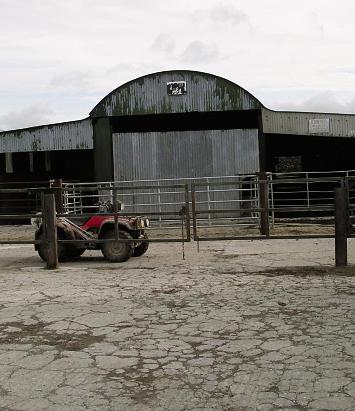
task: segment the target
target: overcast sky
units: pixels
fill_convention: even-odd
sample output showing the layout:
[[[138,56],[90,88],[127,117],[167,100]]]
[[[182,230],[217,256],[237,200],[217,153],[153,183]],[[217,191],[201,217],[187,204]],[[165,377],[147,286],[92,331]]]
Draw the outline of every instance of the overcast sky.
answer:
[[[228,0],[5,0],[0,0],[0,130],[85,118],[100,99],[123,83],[142,75],[168,69],[187,69],[203,71],[224,77],[242,86],[253,94],[266,106],[273,109],[342,112],[355,113],[355,2],[351,0]]]

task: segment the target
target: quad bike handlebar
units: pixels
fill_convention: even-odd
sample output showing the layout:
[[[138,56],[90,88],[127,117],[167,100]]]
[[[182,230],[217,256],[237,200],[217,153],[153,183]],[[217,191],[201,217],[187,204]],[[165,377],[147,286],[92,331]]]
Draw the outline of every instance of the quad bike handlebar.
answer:
[[[99,210],[99,212],[105,212],[112,213],[116,211],[121,211],[124,209],[124,206],[122,202],[118,201],[116,203],[116,209],[115,211],[115,207],[114,203],[111,202],[111,200],[107,200],[107,201],[97,203]]]

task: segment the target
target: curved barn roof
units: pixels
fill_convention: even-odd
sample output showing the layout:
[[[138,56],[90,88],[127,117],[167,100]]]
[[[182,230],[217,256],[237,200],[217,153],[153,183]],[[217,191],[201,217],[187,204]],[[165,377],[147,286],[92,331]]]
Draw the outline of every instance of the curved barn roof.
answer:
[[[149,74],[138,78],[118,87],[100,101],[90,113],[90,117],[97,117],[150,114],[187,112],[196,111],[204,112],[209,111],[218,111],[241,110],[257,109],[262,107],[260,101],[246,90],[234,83],[221,77],[206,73],[187,70],[173,70]],[[184,81],[186,85],[186,90],[182,89],[176,93],[168,91],[168,85],[184,87]]]

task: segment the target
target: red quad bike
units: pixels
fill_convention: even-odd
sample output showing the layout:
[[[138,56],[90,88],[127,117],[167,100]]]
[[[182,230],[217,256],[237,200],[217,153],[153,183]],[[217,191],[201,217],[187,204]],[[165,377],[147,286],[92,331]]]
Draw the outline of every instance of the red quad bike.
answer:
[[[121,242],[116,241],[100,243],[93,243],[92,240],[102,239],[106,240],[115,238],[115,219],[113,215],[102,215],[92,216],[82,221],[75,220],[78,224],[75,223],[68,218],[58,217],[56,221],[57,229],[57,236],[58,240],[85,240],[85,242],[75,243],[58,243],[58,261],[68,261],[79,257],[88,249],[101,250],[104,258],[112,262],[123,262],[128,260],[131,256],[136,257],[143,255],[148,249],[149,246],[148,237],[144,230],[149,226],[149,222],[148,218],[119,216],[117,217],[118,235],[118,239],[131,240],[143,240],[138,242],[131,241]],[[35,249],[43,260],[46,261],[46,248],[45,244],[35,244]],[[35,234],[35,239],[40,240],[44,238],[43,226],[41,223]],[[99,205],[108,212],[113,212],[113,205],[109,202]]]

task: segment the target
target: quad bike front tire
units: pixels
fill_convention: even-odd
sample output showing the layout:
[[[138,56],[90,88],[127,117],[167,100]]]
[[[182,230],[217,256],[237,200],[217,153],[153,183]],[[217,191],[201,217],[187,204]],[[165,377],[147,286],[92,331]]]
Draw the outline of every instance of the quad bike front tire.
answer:
[[[101,250],[104,257],[111,262],[124,262],[128,260],[132,256],[133,252],[134,245],[133,241],[121,242],[117,242],[114,240],[115,236],[115,229],[110,229],[103,235],[102,239],[106,240],[111,239],[113,240],[109,242],[102,243]],[[119,239],[129,240],[133,239],[131,235],[127,232],[123,231],[119,231]]]
[[[145,241],[141,241],[143,242],[138,243],[138,245],[134,248],[132,256],[134,257],[138,257],[141,256],[146,253],[149,247],[149,242]],[[148,239],[148,237],[145,233],[143,237],[144,239]]]

